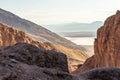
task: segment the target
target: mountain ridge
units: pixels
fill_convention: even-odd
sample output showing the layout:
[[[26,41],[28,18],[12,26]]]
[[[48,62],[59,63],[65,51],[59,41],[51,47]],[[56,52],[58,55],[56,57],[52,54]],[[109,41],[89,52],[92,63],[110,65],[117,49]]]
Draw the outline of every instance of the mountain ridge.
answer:
[[[87,23],[80,23],[76,22],[70,23],[56,24],[52,25],[46,25],[46,28],[57,33],[68,32],[92,32],[90,31],[95,32],[96,32],[99,27],[100,26],[104,23],[101,21],[93,21],[95,22]]]
[[[52,49],[57,51],[60,52],[61,52],[68,56],[67,57],[69,64],[69,70],[72,71],[73,71],[75,67],[72,65],[76,65],[77,66],[80,62],[80,64],[84,64],[83,63],[88,57],[88,56],[84,51],[86,50],[82,47],[80,47],[73,43],[72,43],[69,41],[61,37],[57,36],[57,34],[53,33],[52,32],[47,30],[47,29],[41,27],[43,29],[39,29],[39,28],[37,25],[34,29],[33,27],[35,26],[30,26],[26,23],[27,22],[21,19],[21,18],[17,20],[22,20],[23,23],[24,21],[24,27],[22,28],[22,25],[22,24],[21,21],[16,24],[15,21],[16,21],[16,17],[14,20],[14,17],[9,17],[9,15],[4,15],[6,14],[0,13],[0,21],[5,23],[0,23],[1,28],[0,30],[1,40],[0,40],[3,44],[0,45],[3,46],[7,46],[12,45],[19,42],[25,42],[30,43],[38,47],[48,50],[52,50]],[[36,40],[33,36],[34,34],[35,36],[37,32],[37,36],[38,37],[48,39],[48,38],[50,39],[46,41],[44,41],[37,39]],[[22,30],[14,26],[12,26],[8,25],[11,23],[11,25],[21,25],[21,26],[19,26],[20,28],[24,29],[26,30]],[[32,34],[31,31],[29,30],[33,30],[33,32],[36,32],[36,33]],[[23,32],[28,29],[29,33],[27,32]],[[58,37],[55,37],[51,35],[52,34],[56,34],[54,35]],[[16,37],[18,37],[21,39],[16,39]],[[25,24],[27,24],[27,27],[25,27]],[[51,38],[52,42],[50,41],[49,41]],[[60,43],[57,41],[58,39],[60,42]],[[4,12],[7,14],[6,11]],[[14,16],[14,15],[15,14],[11,15]],[[27,21],[28,23],[30,22],[28,21]],[[13,33],[11,31],[12,29]],[[8,13],[11,14],[13,13]],[[73,47],[76,46],[78,47]],[[1,10],[0,12],[2,12]],[[8,24],[6,24],[7,22]],[[33,22],[32,24],[34,24]],[[45,31],[43,30],[45,29]],[[31,34],[29,34],[30,32]],[[52,36],[48,36],[50,35]],[[12,21],[14,22],[11,22]],[[31,28],[28,28],[29,27]],[[7,37],[4,37],[5,36]],[[67,44],[69,45],[66,45]]]

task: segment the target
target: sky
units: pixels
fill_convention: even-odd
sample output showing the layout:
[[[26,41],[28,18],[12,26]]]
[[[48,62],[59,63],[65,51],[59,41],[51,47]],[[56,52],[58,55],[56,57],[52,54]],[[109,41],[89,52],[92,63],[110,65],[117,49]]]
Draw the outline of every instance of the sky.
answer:
[[[103,21],[109,16],[115,14],[115,13],[119,8],[120,10],[120,0],[1,0],[0,3],[0,8],[4,9],[13,13],[21,17],[29,20],[41,25],[55,24],[66,23],[76,22],[85,23],[89,23],[95,21]]]

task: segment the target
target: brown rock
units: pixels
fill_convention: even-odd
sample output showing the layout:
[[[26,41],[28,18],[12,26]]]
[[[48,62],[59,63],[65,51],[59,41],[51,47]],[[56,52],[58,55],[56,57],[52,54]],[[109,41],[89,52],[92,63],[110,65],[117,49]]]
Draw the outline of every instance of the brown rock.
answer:
[[[83,65],[79,67],[74,71],[73,70],[72,74],[81,73],[85,71],[89,71],[90,69],[95,68],[95,60],[93,55],[92,57],[88,58]]]
[[[96,66],[101,67],[105,66],[108,67],[118,67],[119,69],[120,65],[120,58],[119,60],[120,56],[120,42],[119,44],[120,40],[120,13],[118,10],[116,14],[117,15],[114,15],[108,18],[105,22],[104,26],[99,29],[97,33],[97,39],[95,39],[95,44],[94,42],[95,46],[94,48],[95,52],[95,58],[97,62]]]
[[[7,25],[0,23],[0,45],[3,46],[8,46],[13,45],[17,43],[24,43],[22,42],[30,43],[38,47],[48,50],[52,48],[52,47],[47,44],[41,42],[41,43],[37,41],[36,41],[29,37],[26,33],[11,27],[8,27]]]
[[[94,49],[95,55],[92,57],[88,59],[87,60],[83,65],[83,66],[76,70],[74,73],[77,72],[83,72],[89,70],[93,68],[100,67],[109,67],[120,68],[120,11],[117,11],[117,13],[115,15],[111,16],[107,19],[102,27],[98,29],[97,34],[97,38],[95,40],[94,45]]]

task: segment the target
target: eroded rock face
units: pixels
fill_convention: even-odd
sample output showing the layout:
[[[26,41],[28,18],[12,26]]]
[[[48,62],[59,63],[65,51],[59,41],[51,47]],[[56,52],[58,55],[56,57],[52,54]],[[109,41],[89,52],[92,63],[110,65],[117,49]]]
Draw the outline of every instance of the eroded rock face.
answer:
[[[95,55],[88,59],[86,61],[83,65],[83,66],[76,70],[75,72],[83,72],[89,70],[93,68],[100,67],[109,67],[120,68],[120,11],[117,11],[117,13],[115,15],[111,16],[107,19],[102,27],[98,29],[97,34],[97,38],[95,40],[94,45],[94,49]]]
[[[7,25],[0,23],[0,46],[8,46],[13,45],[17,43],[21,43],[25,42],[26,43],[30,43],[34,45],[43,49],[49,50],[52,49],[52,45],[51,47],[50,44],[40,42],[36,41],[31,38],[24,32],[11,27],[8,27]]]
[[[68,73],[67,59],[65,55],[61,53],[59,53],[53,50],[51,51],[46,51],[38,48],[32,45],[25,43],[18,43],[13,46],[3,47],[0,48],[0,80],[73,80],[73,77],[69,74]]]
[[[96,66],[101,67],[105,66],[108,67],[115,67],[120,68],[120,11],[116,11],[118,12],[114,15],[108,18],[105,22],[104,26],[99,29],[98,30],[97,35],[97,39],[95,39],[94,47],[95,53],[95,58],[97,62]]]

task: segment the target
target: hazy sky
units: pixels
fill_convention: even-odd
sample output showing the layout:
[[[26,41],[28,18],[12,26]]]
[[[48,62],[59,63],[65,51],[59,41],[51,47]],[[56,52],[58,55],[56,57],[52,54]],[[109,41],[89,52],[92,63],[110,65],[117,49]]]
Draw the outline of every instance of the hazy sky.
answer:
[[[24,18],[32,21],[36,23],[45,25],[46,24],[52,24],[63,23],[80,22],[88,22],[99,21],[103,21],[109,16],[115,13],[116,11],[116,10],[120,9],[120,0],[1,0],[0,3],[0,8],[10,11]]]

